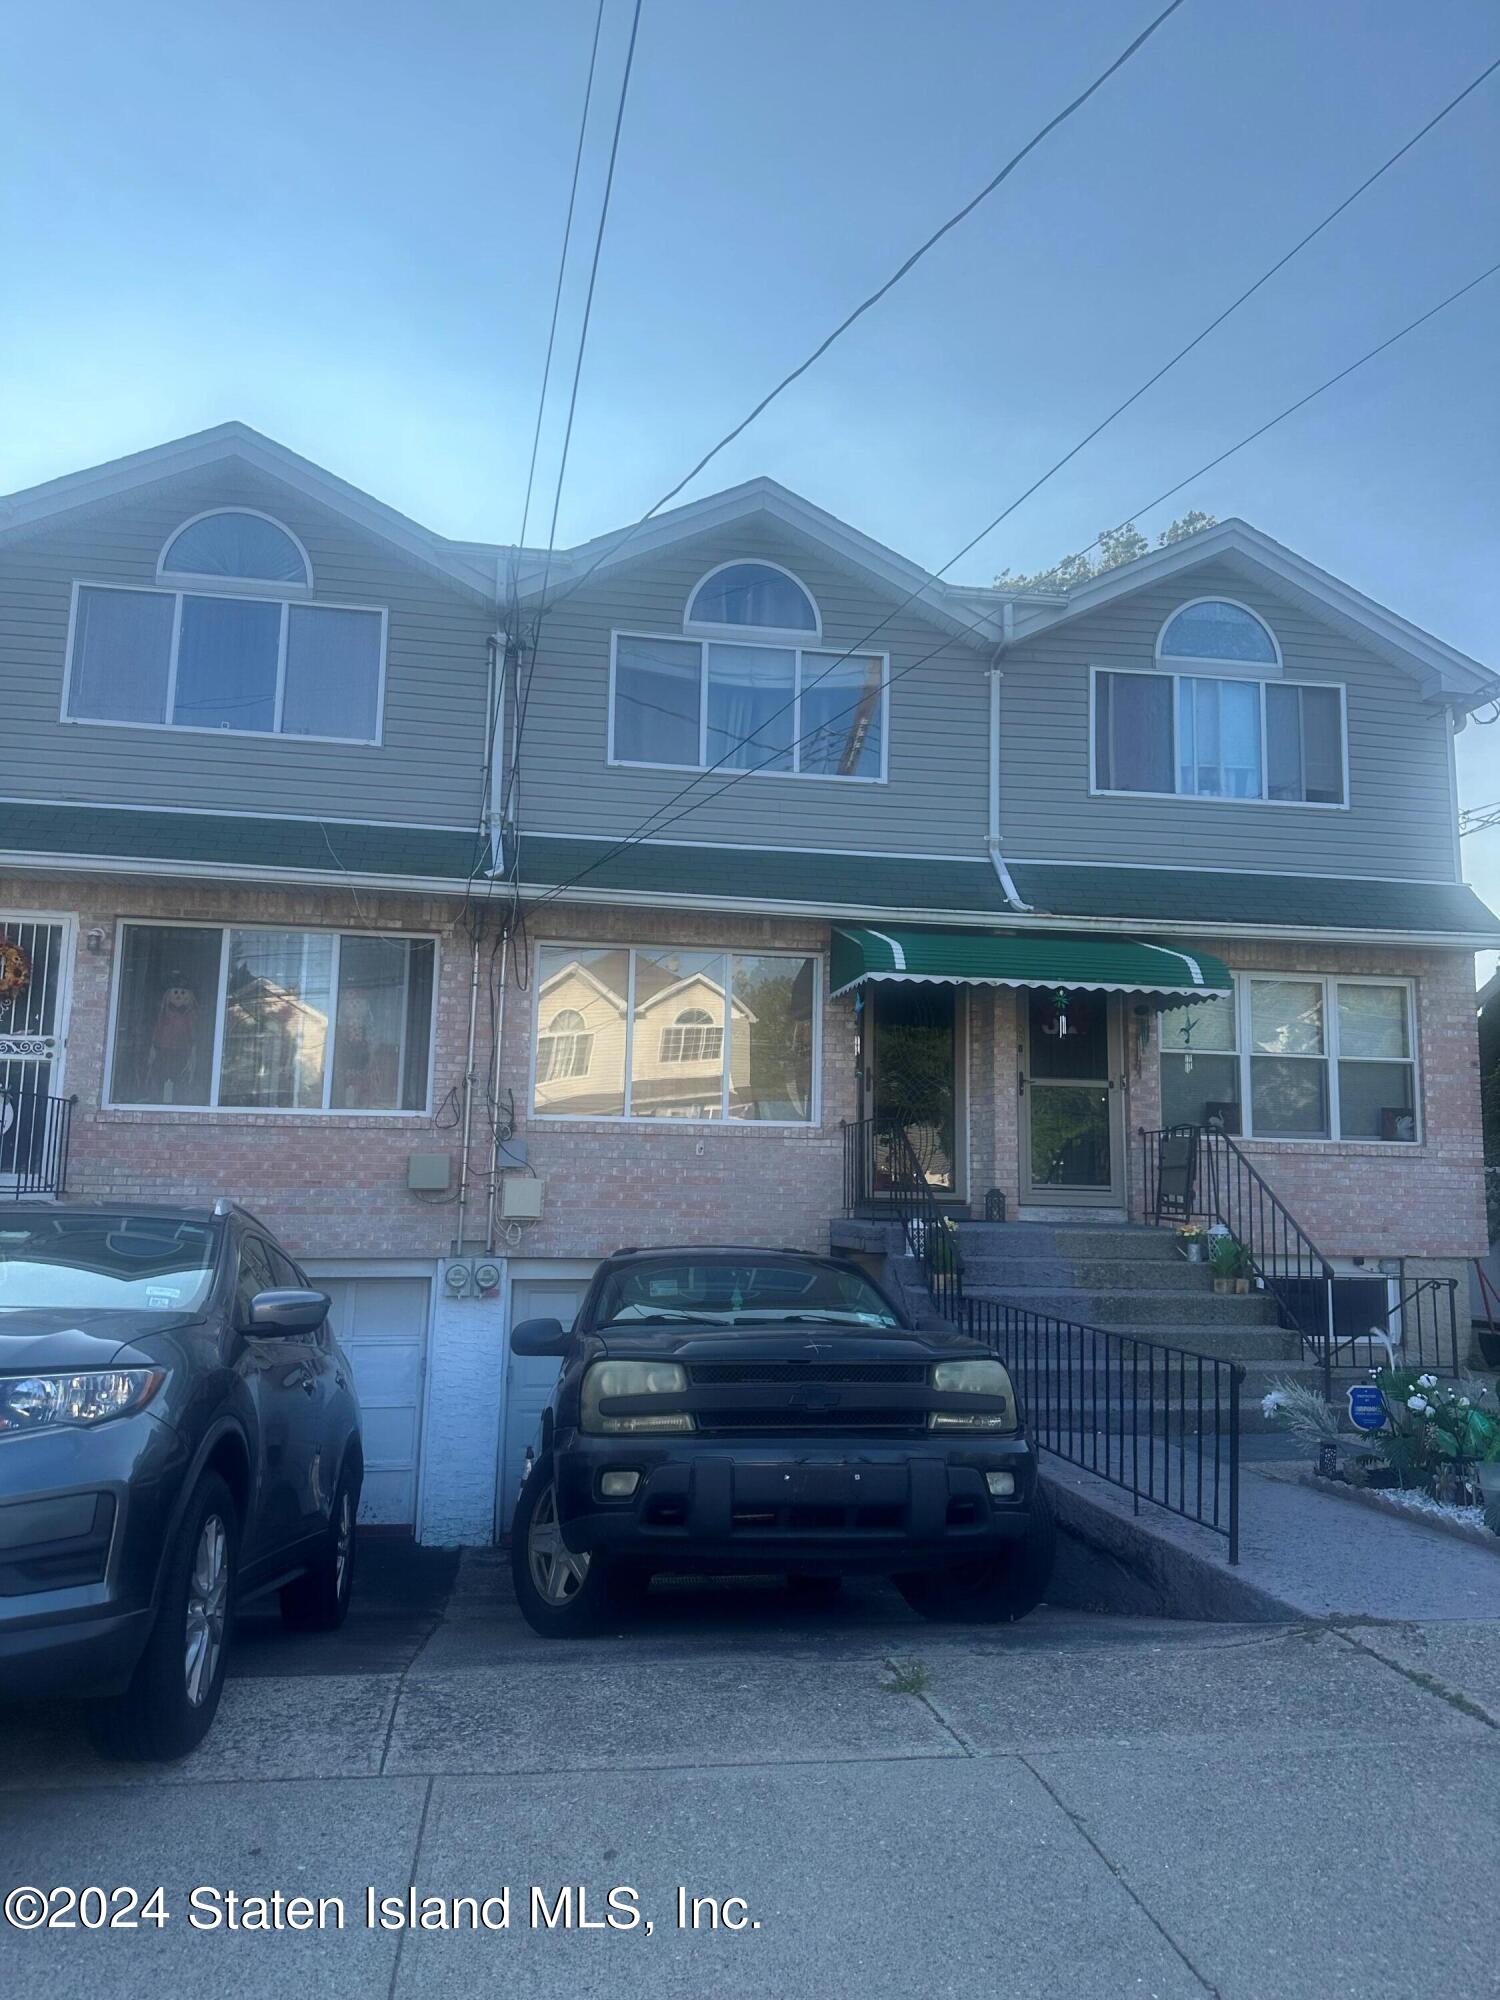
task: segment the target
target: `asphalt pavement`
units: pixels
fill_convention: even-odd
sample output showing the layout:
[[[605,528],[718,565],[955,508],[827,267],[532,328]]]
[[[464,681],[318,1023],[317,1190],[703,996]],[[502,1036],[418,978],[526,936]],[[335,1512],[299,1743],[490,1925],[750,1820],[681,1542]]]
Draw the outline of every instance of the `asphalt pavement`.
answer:
[[[1218,1626],[1042,1610],[1019,1626],[980,1633],[923,1624],[882,1584],[851,1585],[833,1602],[809,1604],[776,1585],[659,1587],[634,1623],[584,1645],[541,1642],[519,1620],[499,1556],[447,1554],[368,1545],[356,1610],[343,1634],[311,1640],[247,1618],[215,1732],[197,1754],[169,1768],[101,1765],[65,1704],[0,1711],[0,1889],[105,1889],[114,1899],[51,1900],[73,1927],[0,1928],[6,1988],[58,1996],[257,1994],[308,1984],[320,1997],[462,1993],[754,2000],[809,1995],[1234,1996],[1249,2000],[1379,2000],[1494,1989],[1493,1857],[1500,1828],[1500,1625],[1488,1621]]]

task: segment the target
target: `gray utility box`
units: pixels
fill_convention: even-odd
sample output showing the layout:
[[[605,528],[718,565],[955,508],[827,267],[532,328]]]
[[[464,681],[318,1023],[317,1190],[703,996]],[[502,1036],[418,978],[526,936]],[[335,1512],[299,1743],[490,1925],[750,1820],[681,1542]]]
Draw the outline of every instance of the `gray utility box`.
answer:
[[[414,1152],[408,1156],[408,1188],[413,1191],[442,1192],[449,1188],[451,1177],[451,1154],[444,1152]]]

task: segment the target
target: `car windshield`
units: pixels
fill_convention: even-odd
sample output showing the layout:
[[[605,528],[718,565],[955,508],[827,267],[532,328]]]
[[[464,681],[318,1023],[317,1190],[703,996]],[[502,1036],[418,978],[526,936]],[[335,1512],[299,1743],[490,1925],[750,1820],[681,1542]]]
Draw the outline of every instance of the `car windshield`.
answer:
[[[704,1322],[731,1325],[805,1323],[859,1327],[897,1327],[902,1323],[885,1299],[857,1272],[786,1261],[665,1261],[629,1265],[610,1272],[602,1286],[594,1324]]]
[[[0,1312],[51,1309],[185,1312],[200,1308],[211,1286],[218,1243],[217,1224],[106,1212],[78,1215],[19,1212],[0,1216]]]

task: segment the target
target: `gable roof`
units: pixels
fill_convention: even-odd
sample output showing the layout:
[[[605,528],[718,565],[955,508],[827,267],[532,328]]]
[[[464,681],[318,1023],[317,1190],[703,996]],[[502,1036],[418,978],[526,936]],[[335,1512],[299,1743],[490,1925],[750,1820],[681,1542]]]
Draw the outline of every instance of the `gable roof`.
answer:
[[[1217,563],[1264,585],[1359,642],[1417,680],[1430,701],[1454,705],[1466,711],[1500,697],[1500,678],[1476,661],[1379,604],[1244,521],[1233,517],[1119,566],[1064,594],[1018,594],[1013,600],[1014,640],[1020,642],[1095,611],[1135,591],[1170,581],[1206,563]]]
[[[496,596],[496,570],[472,545],[454,544],[356,487],[240,422],[230,422],[105,463],[57,478],[0,499],[0,541],[75,510],[127,494],[174,475],[233,460],[271,476],[492,604]]]
[[[951,585],[769,477],[762,476],[663,513],[642,524],[631,524],[554,555],[546,567],[539,552],[522,551],[520,590],[523,599],[539,595],[543,573],[547,574],[549,592],[577,584],[584,576],[606,578],[611,571],[710,532],[760,519],[771,521],[818,545],[835,564],[876,586],[912,599],[910,610],[981,646],[996,647],[1003,637],[1003,600],[1001,594]]]

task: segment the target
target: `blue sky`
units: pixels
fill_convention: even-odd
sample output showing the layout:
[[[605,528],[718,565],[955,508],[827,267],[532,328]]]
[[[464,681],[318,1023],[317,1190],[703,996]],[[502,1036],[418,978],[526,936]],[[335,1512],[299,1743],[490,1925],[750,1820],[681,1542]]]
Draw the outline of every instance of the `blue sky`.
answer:
[[[251,11],[54,1],[8,22],[0,166],[0,491],[238,416],[451,535],[507,539],[517,530],[594,0],[262,5]],[[1500,52],[1500,18],[1489,0],[1188,1],[1139,56],[697,483],[700,492],[766,471],[916,559],[936,566]],[[632,518],[1152,16],[1154,4],[957,0],[646,0],[559,528],[566,543]],[[964,564],[966,578],[1047,564],[1179,477],[1500,256],[1500,76]],[[1499,278],[1142,524],[1191,506],[1240,514],[1451,642],[1500,666]],[[630,0],[607,0],[598,110],[579,203],[589,247]],[[1459,745],[1466,799],[1500,798],[1500,730],[1469,729]],[[1465,844],[1472,878],[1500,904],[1500,832]],[[581,255],[563,303],[567,362],[586,269]],[[557,426],[541,489],[550,509]]]

